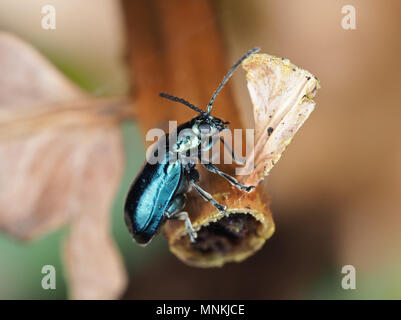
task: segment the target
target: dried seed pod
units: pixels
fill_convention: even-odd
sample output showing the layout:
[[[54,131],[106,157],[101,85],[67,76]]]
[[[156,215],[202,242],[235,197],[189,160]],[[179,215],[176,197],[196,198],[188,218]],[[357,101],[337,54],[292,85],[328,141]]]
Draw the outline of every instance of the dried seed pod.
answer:
[[[249,175],[240,176],[239,180],[244,184],[257,184],[267,175],[280,158],[283,152],[295,134],[314,109],[315,103],[312,99],[320,87],[318,79],[307,71],[299,68],[286,59],[264,54],[254,54],[243,62],[243,66],[247,72],[247,83],[252,102],[255,127],[255,143],[253,151],[249,158],[254,161],[247,161],[245,168]]]
[[[214,198],[222,204],[227,206],[227,212],[222,215],[216,210],[211,210],[211,206],[199,204],[195,198],[191,199],[189,211],[193,213],[191,217],[194,229],[199,233],[195,243],[190,242],[185,228],[179,221],[171,221],[165,226],[164,231],[169,243],[171,251],[179,258],[186,263],[198,267],[218,267],[227,262],[240,262],[262,247],[264,243],[274,232],[275,228],[267,200],[263,199],[261,190],[248,194],[231,188],[225,192],[213,194]],[[200,207],[202,210],[193,210]]]
[[[262,185],[250,193],[242,192],[223,184],[213,185],[206,176],[205,182],[215,199],[222,204],[227,206],[226,214],[220,214],[209,205],[205,205],[199,198],[191,197],[186,210],[191,213],[191,218],[194,228],[198,233],[198,237],[195,243],[190,243],[184,223],[177,221],[169,221],[165,226],[164,231],[169,243],[171,251],[180,259],[190,265],[201,267],[212,267],[221,266],[227,262],[240,262],[262,247],[265,241],[273,235],[275,228],[267,198],[264,194]],[[319,87],[319,82],[312,74],[293,65],[288,60],[264,54],[253,54],[242,63],[247,73],[248,88],[252,99],[255,124],[255,146],[244,167],[250,174],[238,176],[240,182],[247,185],[257,185],[278,161],[282,153],[294,135],[311,113],[314,107],[313,97]]]

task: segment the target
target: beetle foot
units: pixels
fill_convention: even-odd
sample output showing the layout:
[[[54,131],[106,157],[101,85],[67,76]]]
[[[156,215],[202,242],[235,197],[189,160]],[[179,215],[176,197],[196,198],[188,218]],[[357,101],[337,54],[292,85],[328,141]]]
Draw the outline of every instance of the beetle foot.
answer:
[[[188,218],[186,221],[185,219],[186,224],[186,228],[187,228],[191,243],[194,243],[196,238],[197,238],[197,233],[193,228],[192,224]]]
[[[257,186],[250,185],[252,186],[244,186],[243,190],[249,193],[250,192]]]
[[[192,243],[194,243],[197,237],[198,237],[197,232],[196,232],[192,229],[193,230],[189,230],[189,235],[191,244]]]
[[[221,214],[225,213],[227,208],[226,206],[218,204],[215,204],[215,206]]]

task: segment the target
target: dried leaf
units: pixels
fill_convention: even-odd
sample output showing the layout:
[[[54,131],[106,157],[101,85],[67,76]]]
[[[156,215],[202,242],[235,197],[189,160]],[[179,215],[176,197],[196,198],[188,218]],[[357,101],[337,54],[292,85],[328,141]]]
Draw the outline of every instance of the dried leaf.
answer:
[[[19,113],[24,114],[45,104],[50,104],[69,99],[80,99],[84,96],[83,92],[69,82],[41,56],[31,47],[9,34],[0,33],[0,115],[1,131],[3,135],[0,146],[0,228],[14,236],[23,239],[30,239],[44,232],[64,224],[73,210],[72,206],[77,202],[72,196],[74,188],[81,181],[77,181],[79,174],[78,166],[80,162],[81,146],[76,147],[76,143],[80,133],[50,132],[45,128],[33,135],[11,137],[7,135],[14,129],[24,127],[17,121],[12,121],[9,116]]]
[[[65,259],[69,275],[70,297],[82,299],[108,299],[118,297],[125,286],[126,280],[123,264],[111,238],[109,227],[110,213],[109,209],[114,197],[114,192],[109,191],[118,188],[121,171],[121,161],[120,136],[116,135],[115,128],[103,130],[101,135],[97,132],[93,132],[88,138],[91,148],[86,157],[87,161],[92,164],[84,167],[81,173],[82,184],[76,190],[82,197],[81,214],[74,218],[66,244]],[[105,154],[108,161],[103,161]]]
[[[0,32],[0,229],[20,239],[31,239],[67,223],[72,225],[66,248],[66,261],[71,294],[75,298],[116,298],[125,286],[125,273],[119,255],[114,247],[109,228],[109,211],[121,175],[123,164],[123,154],[120,129],[116,124],[116,114],[109,110],[114,108],[111,102],[91,99],[61,74],[31,47],[10,35]]]
[[[13,112],[23,109],[30,109],[32,105],[39,104],[52,103],[77,99],[81,98],[85,95],[83,91],[69,81],[60,73],[43,57],[32,47],[13,36],[4,32],[0,32],[0,98],[1,114],[8,112]]]
[[[246,163],[245,170],[252,174],[240,176],[239,180],[246,185],[256,185],[267,175],[280,158],[282,153],[290,142],[295,134],[314,109],[315,104],[312,99],[320,86],[317,78],[308,72],[295,66],[288,60],[264,54],[254,54],[243,62],[243,66],[247,73],[248,88],[252,101],[255,126],[255,146]]]

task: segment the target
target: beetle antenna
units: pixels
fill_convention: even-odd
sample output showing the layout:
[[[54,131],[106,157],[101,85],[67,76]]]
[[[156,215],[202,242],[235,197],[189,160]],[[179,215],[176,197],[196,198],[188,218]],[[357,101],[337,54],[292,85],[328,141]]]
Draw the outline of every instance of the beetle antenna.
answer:
[[[249,51],[234,64],[230,70],[226,75],[214,93],[209,102],[207,106],[207,112],[208,116],[211,113],[212,109],[213,103],[215,99],[221,90],[232,75],[233,73],[240,64],[248,57],[252,54],[259,51],[260,49],[259,47],[255,47]]]
[[[203,114],[204,112],[204,111],[190,103],[184,99],[173,96],[163,92],[158,95],[161,97],[166,98],[173,101],[178,102],[179,102],[196,111]]]

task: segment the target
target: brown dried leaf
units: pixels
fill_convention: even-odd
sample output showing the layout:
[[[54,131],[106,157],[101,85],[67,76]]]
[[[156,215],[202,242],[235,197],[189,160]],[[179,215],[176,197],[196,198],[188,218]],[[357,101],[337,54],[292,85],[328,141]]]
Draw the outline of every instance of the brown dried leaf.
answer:
[[[118,253],[114,247],[109,228],[109,211],[121,175],[123,164],[123,154],[120,131],[116,123],[115,113],[108,111],[114,107],[108,102],[92,100],[77,87],[69,81],[32,48],[11,35],[0,32],[0,229],[20,239],[31,239],[67,223],[72,225],[66,248],[66,260],[71,293],[73,298],[116,298],[125,286],[125,273]]]
[[[80,161],[81,146],[76,147],[75,143],[80,133],[50,132],[44,128],[39,132],[33,135],[8,137],[14,128],[21,128],[20,122],[8,119],[15,114],[29,112],[33,109],[39,109],[44,104],[52,104],[63,100],[80,99],[84,96],[83,92],[66,80],[62,75],[31,47],[9,34],[0,33],[0,116],[1,130],[3,138],[0,145],[0,228],[14,236],[23,239],[30,239],[44,232],[64,224],[73,210],[72,206],[77,202],[73,197],[73,191],[78,182],[79,172],[76,168]]]
[[[114,197],[114,191],[119,186],[122,163],[120,141],[120,136],[113,127],[107,130],[102,130],[102,135],[95,131],[87,138],[91,148],[85,157],[90,165],[85,166],[80,174],[83,183],[75,190],[82,196],[81,209],[82,214],[74,218],[66,244],[65,259],[69,275],[70,297],[81,299],[109,299],[118,297],[125,286],[126,279],[123,264],[111,238],[109,227],[110,213],[109,209]],[[103,161],[104,157],[108,161]]]
[[[252,100],[255,125],[255,145],[252,153],[248,159],[245,170],[252,174],[240,176],[239,180],[246,185],[256,185],[267,175],[280,158],[282,153],[290,142],[295,134],[314,109],[315,104],[312,99],[320,86],[317,78],[305,70],[301,69],[294,65],[288,60],[264,54],[254,54],[244,61],[242,65],[247,72],[248,89]],[[248,161],[253,157],[254,161]]]
[[[70,82],[60,73],[43,57],[35,50],[30,46],[11,35],[0,31],[0,98],[1,114],[22,109],[30,109],[32,105],[37,104],[53,103],[63,101],[72,100],[84,97],[84,92]]]

